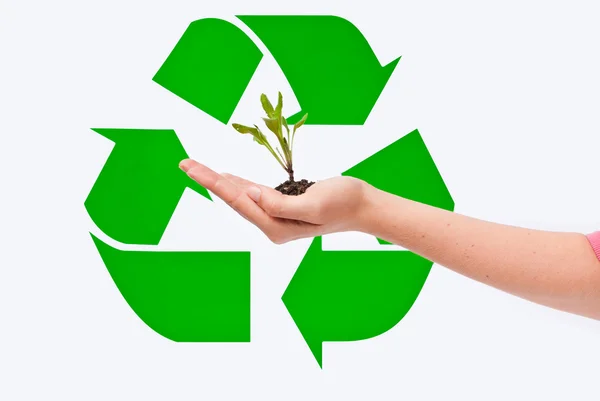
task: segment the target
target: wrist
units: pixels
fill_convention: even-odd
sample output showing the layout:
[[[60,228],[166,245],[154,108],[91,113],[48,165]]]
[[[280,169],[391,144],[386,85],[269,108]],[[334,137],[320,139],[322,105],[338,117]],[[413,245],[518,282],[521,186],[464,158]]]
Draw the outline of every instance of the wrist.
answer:
[[[360,205],[355,215],[354,230],[365,233],[374,235],[378,231],[378,227],[381,225],[382,211],[385,210],[385,198],[388,194],[365,182],[363,185]]]
[[[362,232],[394,243],[398,243],[407,235],[406,231],[411,225],[411,216],[419,212],[413,208],[415,203],[402,197],[391,194],[365,183],[360,211],[357,214],[356,231]]]

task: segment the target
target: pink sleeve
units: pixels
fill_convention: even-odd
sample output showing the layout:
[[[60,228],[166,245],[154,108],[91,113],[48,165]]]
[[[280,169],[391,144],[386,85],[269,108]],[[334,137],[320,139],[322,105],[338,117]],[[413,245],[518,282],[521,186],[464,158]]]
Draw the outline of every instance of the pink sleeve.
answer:
[[[599,260],[600,260],[600,231],[587,235],[587,237],[595,253]]]

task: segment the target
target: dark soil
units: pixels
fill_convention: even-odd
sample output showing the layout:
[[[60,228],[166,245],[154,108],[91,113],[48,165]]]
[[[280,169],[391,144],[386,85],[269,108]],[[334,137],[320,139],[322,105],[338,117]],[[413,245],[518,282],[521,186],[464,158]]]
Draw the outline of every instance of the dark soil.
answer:
[[[292,181],[288,180],[276,187],[275,189],[285,195],[291,195],[293,196],[300,195],[306,192],[307,189],[315,183],[310,181],[303,179],[299,181]]]

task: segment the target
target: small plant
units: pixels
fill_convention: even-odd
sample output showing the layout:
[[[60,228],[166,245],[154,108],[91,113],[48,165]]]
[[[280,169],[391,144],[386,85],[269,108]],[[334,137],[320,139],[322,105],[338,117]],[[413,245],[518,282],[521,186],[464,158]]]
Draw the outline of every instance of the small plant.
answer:
[[[304,179],[297,181],[294,180],[293,158],[293,145],[296,132],[306,121],[308,114],[306,114],[290,129],[285,118],[282,113],[283,105],[283,97],[279,91],[277,104],[275,108],[264,93],[261,95],[260,100],[267,117],[262,119],[267,127],[277,138],[280,147],[274,149],[258,126],[249,127],[236,123],[232,124],[233,128],[240,133],[252,135],[255,142],[265,147],[273,156],[281,166],[288,173],[288,180],[277,187],[275,189],[286,195],[299,195],[305,192],[315,182],[310,182]]]

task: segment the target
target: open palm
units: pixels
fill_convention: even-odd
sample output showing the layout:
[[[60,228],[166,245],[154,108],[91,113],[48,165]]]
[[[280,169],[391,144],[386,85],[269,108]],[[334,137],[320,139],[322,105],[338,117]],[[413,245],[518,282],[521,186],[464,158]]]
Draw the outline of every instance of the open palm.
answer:
[[[194,160],[185,160],[179,165],[190,177],[219,197],[237,212],[264,232],[271,241],[280,244],[296,239],[321,235],[336,232],[356,230],[360,217],[361,206],[365,201],[364,191],[366,186],[366,182],[350,177],[337,177],[318,182],[310,187],[305,193],[299,196],[286,196],[273,189],[230,174],[219,174]]]

